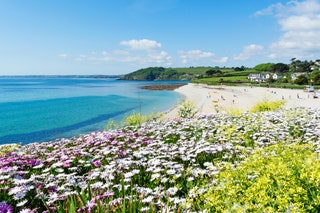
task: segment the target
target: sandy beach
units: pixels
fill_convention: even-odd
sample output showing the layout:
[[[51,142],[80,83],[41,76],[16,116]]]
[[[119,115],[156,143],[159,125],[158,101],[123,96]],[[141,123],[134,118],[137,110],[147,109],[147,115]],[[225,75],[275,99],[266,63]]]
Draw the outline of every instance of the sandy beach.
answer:
[[[211,86],[189,83],[189,84],[178,88],[174,90],[181,94],[186,99],[192,102],[196,107],[199,114],[209,114],[218,111],[233,109],[239,109],[245,111],[250,110],[255,104],[264,100],[272,101],[279,100],[286,100],[285,108],[305,107],[320,108],[320,98],[313,98],[314,93],[309,93],[302,90],[292,89],[272,88],[260,87],[226,86]],[[169,117],[176,116],[178,112],[178,108],[177,107],[167,113]]]

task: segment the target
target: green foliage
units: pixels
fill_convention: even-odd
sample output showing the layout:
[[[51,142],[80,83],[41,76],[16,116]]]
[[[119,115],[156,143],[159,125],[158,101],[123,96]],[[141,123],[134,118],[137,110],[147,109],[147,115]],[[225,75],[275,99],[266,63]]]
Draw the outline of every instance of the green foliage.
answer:
[[[256,65],[253,69],[257,71],[266,72],[271,72],[272,68],[275,64],[273,63],[264,63]]]
[[[299,75],[294,81],[294,83],[300,85],[304,85],[308,84],[308,79],[306,75]]]
[[[207,70],[212,69],[221,69],[218,67],[187,67],[183,68],[172,68],[178,72],[180,72],[193,75],[205,75]]]
[[[104,129],[107,130],[113,130],[119,128],[119,123],[118,123],[115,121],[111,119],[109,119],[107,124]]]
[[[224,74],[228,73],[233,71],[233,69],[229,69],[216,67],[199,67],[177,68],[172,68],[154,67],[150,67],[148,68],[140,69],[131,73],[125,75],[121,77],[121,79],[128,80],[183,80],[187,79],[190,80],[196,78],[201,78],[207,75],[206,72],[209,70],[219,70]]]
[[[124,122],[123,120],[123,125],[126,126],[139,126],[143,123],[147,121],[147,116],[145,115],[143,115],[139,113],[134,112],[130,115],[125,117]]]
[[[320,85],[320,72],[319,72],[315,74],[314,73],[312,80],[313,80],[313,84],[316,85]]]
[[[313,63],[311,60],[310,62],[306,60],[305,61],[297,60],[294,58],[290,60],[292,61],[290,65],[291,69],[295,72],[310,72],[311,70],[311,65],[313,65]]]
[[[177,70],[172,68],[154,67],[148,67],[150,68],[141,69],[131,73],[125,75],[121,77],[121,79],[128,80],[176,80],[185,79],[186,77],[186,73],[181,71],[177,71]]]
[[[209,76],[218,76],[222,74],[222,71],[220,70],[214,69],[210,69],[206,71],[206,75]]]
[[[148,67],[150,68],[141,69],[123,76],[122,79],[129,80],[154,80],[158,78],[165,70],[165,68],[161,67]]]
[[[227,108],[226,111],[228,114],[234,117],[238,117],[242,115],[243,115],[244,111],[238,108]]]
[[[280,73],[288,72],[289,70],[289,66],[287,64],[281,63],[276,63],[278,64],[274,64],[271,68],[272,73],[273,72]]]
[[[260,102],[259,102],[254,105],[251,110],[251,112],[260,112],[269,111],[278,110],[282,108],[284,106],[285,102],[286,101],[281,100],[277,101],[271,101],[265,100]]]
[[[196,108],[194,104],[193,102],[192,104],[192,102],[188,100],[184,100],[181,104],[180,102],[180,108],[179,106],[178,113],[179,117],[184,118],[190,118],[194,117],[194,116],[197,112],[196,113]]]
[[[144,115],[136,112],[132,112],[131,114],[126,116],[123,120],[118,123],[115,121],[111,119],[108,122],[104,129],[106,130],[110,130],[119,128],[123,126],[140,126],[141,124],[150,120],[157,119],[161,117],[162,117],[162,113],[151,113],[147,115]]]
[[[237,168],[226,167],[226,170],[217,175],[216,182],[209,191],[200,198],[206,201],[204,208],[212,212],[319,212],[320,208],[320,190],[318,186],[320,174],[320,158],[318,154],[314,152],[313,147],[308,144],[300,144],[296,143],[291,145],[278,143],[279,144],[262,149],[258,149]]]
[[[246,70],[247,69],[243,66],[239,67],[235,67],[234,70],[237,71],[237,72]]]
[[[192,80],[192,83],[198,83],[210,85],[220,85],[221,83],[225,85],[234,85],[245,84],[250,83],[250,80],[247,79],[247,76],[235,76],[225,77],[226,76],[222,77],[210,78],[196,79]],[[244,70],[243,72],[245,72]],[[241,71],[240,73],[242,73]]]

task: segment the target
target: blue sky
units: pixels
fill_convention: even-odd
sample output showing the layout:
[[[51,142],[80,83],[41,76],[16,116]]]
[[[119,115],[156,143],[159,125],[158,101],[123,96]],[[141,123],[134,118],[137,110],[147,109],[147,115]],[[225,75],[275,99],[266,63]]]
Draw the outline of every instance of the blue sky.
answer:
[[[55,74],[125,74],[141,68],[153,66],[174,67],[207,66],[233,67],[240,66],[252,67],[260,63],[273,62],[290,63],[290,58],[296,58],[302,60],[315,60],[320,58],[320,0],[196,0],[42,0],[0,0],[0,75]]]

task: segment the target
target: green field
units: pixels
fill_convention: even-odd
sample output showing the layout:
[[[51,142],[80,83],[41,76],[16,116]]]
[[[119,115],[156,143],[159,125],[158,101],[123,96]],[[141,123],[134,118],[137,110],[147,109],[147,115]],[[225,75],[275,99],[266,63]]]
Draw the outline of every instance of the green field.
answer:
[[[206,78],[196,79],[192,80],[192,83],[198,83],[212,85],[217,85],[221,84],[228,85],[238,85],[245,84],[247,85],[251,83],[251,81],[247,79],[247,76],[222,76],[220,77]]]

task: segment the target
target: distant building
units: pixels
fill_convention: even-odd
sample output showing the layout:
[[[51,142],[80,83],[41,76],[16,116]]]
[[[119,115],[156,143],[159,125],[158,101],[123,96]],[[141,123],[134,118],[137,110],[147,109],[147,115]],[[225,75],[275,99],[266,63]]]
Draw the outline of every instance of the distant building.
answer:
[[[291,78],[293,81],[297,79],[299,77],[297,76],[306,75],[306,73],[300,72],[295,72],[297,73],[292,73],[291,76]]]
[[[249,74],[248,77],[249,80],[257,82],[264,82],[269,79],[272,78],[273,80],[277,80],[283,77],[282,76],[282,75],[278,73],[272,73],[274,74],[268,73],[264,74],[260,73],[251,73],[253,74]]]
[[[259,82],[265,82],[266,80],[266,78],[264,74],[260,73],[252,73],[248,75],[248,79],[252,81]]]
[[[268,79],[272,76],[270,75],[272,74],[268,73],[265,75],[266,79]]]
[[[272,75],[272,79],[277,80],[281,78],[283,76],[281,74],[275,73]]]

